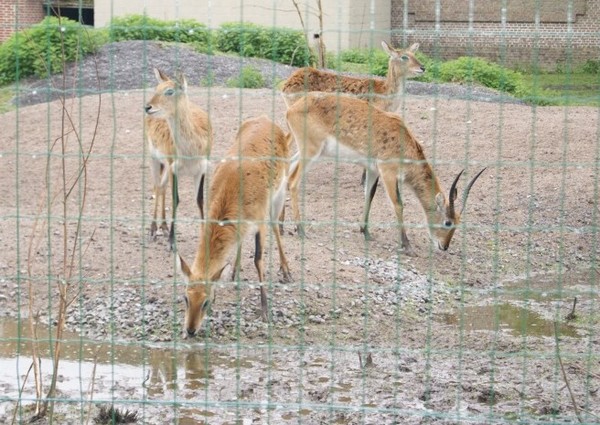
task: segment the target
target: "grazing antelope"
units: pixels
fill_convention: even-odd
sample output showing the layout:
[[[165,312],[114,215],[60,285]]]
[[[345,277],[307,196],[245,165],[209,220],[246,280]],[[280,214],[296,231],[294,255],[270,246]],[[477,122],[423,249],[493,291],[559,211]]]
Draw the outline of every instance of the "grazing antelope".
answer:
[[[204,178],[207,171],[208,163],[207,159],[212,145],[212,129],[207,113],[199,107],[190,102],[187,93],[187,82],[183,74],[179,73],[175,79],[171,79],[155,67],[154,72],[158,83],[153,96],[145,107],[146,114],[153,118],[164,119],[168,125],[171,141],[174,145],[174,151],[175,155],[172,159],[170,170],[172,178],[173,218],[169,235],[170,248],[175,251],[175,224],[176,210],[179,202],[178,187],[178,176],[182,173],[193,174],[196,200],[202,218],[204,218],[203,202],[204,196]],[[158,140],[153,140],[156,150],[160,149]],[[163,142],[162,147],[166,146],[169,142]],[[169,159],[162,163],[167,164]],[[165,155],[164,151],[160,154]]]
[[[347,93],[371,101],[373,105],[386,111],[393,112],[398,109],[404,92],[405,80],[423,74],[426,70],[416,57],[415,54],[419,47],[419,43],[414,43],[407,49],[394,49],[383,40],[380,44],[389,57],[387,76],[385,80],[369,77],[363,78],[346,76],[330,71],[324,71],[308,67],[297,70],[287,79],[282,88],[283,97],[288,107],[303,94],[314,91]],[[362,184],[375,177],[367,176],[368,168],[363,173],[361,180]],[[298,158],[296,154],[292,159],[290,174],[295,169]],[[377,187],[378,179],[375,179],[372,188],[374,197]]]
[[[307,92],[319,91],[324,92],[339,92],[353,94],[361,98],[371,100],[373,104],[381,109],[392,112],[398,109],[404,90],[405,80],[423,74],[425,69],[415,56],[415,52],[418,50],[419,44],[415,43],[405,50],[395,49],[390,46],[383,40],[381,44],[384,51],[389,55],[388,70],[386,79],[376,79],[372,77],[365,78],[344,76],[332,71],[324,71],[309,67],[301,68],[297,70],[287,79],[282,87],[283,96],[287,106],[291,106],[298,97]]]
[[[153,186],[154,202],[153,217],[150,230],[150,234],[151,238],[156,239],[159,227],[157,223],[157,217],[160,209],[161,224],[160,228],[163,234],[169,234],[169,227],[166,222],[165,201],[167,184],[172,180],[172,169],[171,165],[173,161],[175,151],[168,124],[164,119],[153,117],[147,114],[144,121],[146,138],[151,158],[150,168],[152,177]]]
[[[346,159],[363,164],[368,170],[365,188],[365,209],[362,221],[362,231],[368,236],[368,215],[373,196],[373,186],[380,175],[388,196],[394,207],[401,234],[401,244],[408,255],[415,256],[403,226],[403,208],[399,184],[405,183],[414,191],[422,206],[428,222],[431,239],[440,250],[447,250],[462,213],[455,210],[455,202],[457,195],[456,185],[462,172],[458,174],[451,186],[448,197],[443,192],[430,164],[426,160],[422,147],[398,115],[386,112],[372,106],[365,100],[325,93],[309,93],[294,104],[287,110],[286,119],[297,143],[300,156],[297,167],[290,173],[289,183],[293,213],[302,234],[298,201],[298,186],[303,173],[313,160],[323,155]],[[468,183],[462,198],[463,209],[472,186],[483,170]]]
[[[263,285],[264,277],[263,248],[265,244],[267,223],[269,219],[277,243],[284,283],[290,281],[291,277],[277,225],[285,200],[289,162],[289,148],[292,138],[264,115],[243,122],[225,159],[216,167],[209,192],[209,208],[195,260],[190,268],[180,256],[178,264],[182,275],[187,284],[185,296],[186,307],[185,320],[185,334],[192,337],[196,334],[214,297],[213,283],[220,279],[232,251],[237,247],[236,265],[233,272],[239,271],[241,243],[248,232],[255,232],[255,252],[254,261],[260,283],[261,313],[262,319],[267,321],[267,294]]]

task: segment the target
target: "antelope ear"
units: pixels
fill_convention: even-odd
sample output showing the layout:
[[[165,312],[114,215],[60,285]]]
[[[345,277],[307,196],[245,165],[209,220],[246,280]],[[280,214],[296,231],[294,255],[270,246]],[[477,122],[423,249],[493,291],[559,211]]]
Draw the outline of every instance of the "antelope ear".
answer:
[[[177,255],[176,264],[178,273],[182,276],[186,283],[187,284],[189,284],[191,273],[191,271],[189,267],[183,258],[179,255]]]
[[[390,47],[387,42],[383,41],[382,40],[381,45],[383,50],[390,56],[394,56],[396,52],[395,51],[395,50]]]
[[[165,82],[170,80],[168,76],[159,69],[158,68],[154,68],[154,74],[156,79],[158,83]]]
[[[438,211],[443,212],[445,211],[446,205],[446,200],[443,193],[439,192],[438,192],[435,197],[435,201],[437,206]]]
[[[211,282],[215,282],[224,280],[224,276],[228,276],[229,274],[229,268],[231,268],[231,266],[228,262],[226,265],[221,268],[221,269],[214,273],[210,280]],[[227,273],[223,272],[227,269]]]
[[[176,72],[176,81],[182,91],[185,92],[187,91],[187,81],[184,74],[180,70]]]
[[[290,132],[288,133],[287,133],[285,137],[286,139],[286,144],[289,150],[290,148],[291,150],[293,143],[294,139],[292,133]]]
[[[420,45],[418,44],[420,43],[416,43],[412,44],[409,48],[409,52],[410,51],[414,53],[418,50]]]

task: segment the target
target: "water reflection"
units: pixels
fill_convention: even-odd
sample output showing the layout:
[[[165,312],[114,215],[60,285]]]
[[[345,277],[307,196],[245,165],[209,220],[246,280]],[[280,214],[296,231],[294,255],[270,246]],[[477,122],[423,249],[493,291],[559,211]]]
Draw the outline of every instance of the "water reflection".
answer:
[[[529,310],[506,303],[493,305],[466,307],[462,308],[462,316],[458,313],[444,315],[444,319],[447,324],[462,326],[465,331],[475,331],[482,330],[486,331],[505,330],[511,331],[515,335],[540,336],[554,336],[555,331],[553,322],[542,317],[538,314]],[[564,336],[579,337],[577,330],[573,326],[562,324],[559,327],[559,334]]]
[[[541,316],[537,311],[547,312],[546,317],[556,313],[557,303],[572,303],[573,296],[578,296],[582,298],[593,297],[594,293],[590,289],[590,275],[589,271],[569,273],[565,275],[549,274],[531,276],[527,278],[513,281],[503,287],[497,296],[498,302],[487,305],[464,306],[460,311],[444,315],[444,321],[448,324],[462,326],[465,331],[489,331],[504,330],[509,331],[514,335],[542,336],[553,337],[555,333],[554,321]],[[565,323],[558,323],[558,335],[574,337],[582,336],[575,327]],[[536,304],[537,310],[532,312],[530,304]]]
[[[127,394],[127,398],[134,400],[159,400],[182,403],[188,400],[202,407],[202,395],[209,397],[204,391],[215,378],[215,369],[221,383],[236,376],[235,370],[253,368],[257,361],[250,358],[241,358],[199,343],[166,347],[91,341],[81,338],[76,333],[64,332],[61,349],[60,378],[60,391],[72,399],[79,400],[112,401],[116,394]],[[0,386],[3,390],[4,401],[35,398],[31,375],[21,396],[18,391],[31,365],[32,339],[26,322],[11,320],[0,320],[0,368],[3,372],[0,376]],[[37,345],[44,384],[49,384],[52,369],[51,354],[55,342],[47,326],[39,326]],[[186,407],[177,413],[180,424],[187,419],[194,418],[205,418],[211,415],[210,410],[200,407]],[[0,416],[15,404],[0,401]],[[182,410],[189,411],[189,418],[182,414]]]

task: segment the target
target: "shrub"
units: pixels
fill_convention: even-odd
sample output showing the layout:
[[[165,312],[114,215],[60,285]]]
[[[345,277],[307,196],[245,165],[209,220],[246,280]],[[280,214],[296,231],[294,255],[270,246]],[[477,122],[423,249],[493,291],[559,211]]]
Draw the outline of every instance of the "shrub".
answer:
[[[227,82],[227,87],[250,88],[261,88],[265,86],[264,80],[262,75],[259,71],[254,68],[250,66],[246,66],[241,69],[239,77],[229,79]]]
[[[110,33],[113,41],[134,40],[152,40],[170,42],[195,43],[202,46],[209,46],[211,39],[211,31],[203,24],[191,19],[175,21],[164,21],[143,15],[134,15],[112,18],[110,28]]]
[[[74,61],[87,54],[97,51],[100,46],[106,42],[105,32],[90,29],[75,21],[66,18],[46,17],[43,21],[25,30],[15,33],[10,38],[0,45],[0,84],[10,83],[26,76],[33,75],[44,77],[60,71],[66,62]]]
[[[596,60],[588,59],[581,67],[581,72],[589,74],[600,74],[600,60]]]
[[[354,63],[365,64],[369,62],[370,50],[360,49],[357,48],[347,49],[348,50],[341,51],[339,56],[341,61],[346,62]]]
[[[258,57],[272,60],[278,62],[298,66],[304,66],[310,63],[310,54],[303,33],[300,31],[284,28],[265,27],[250,23],[223,23],[218,31],[216,45],[218,51],[235,53],[245,57]]]
[[[487,87],[510,93],[516,93],[520,87],[521,79],[521,75],[517,72],[508,69],[480,58],[463,57],[443,63],[439,66],[439,77],[442,81],[453,82],[478,83]]]
[[[377,48],[373,49],[350,49],[340,52],[339,59],[343,62],[362,64],[368,65],[368,73],[380,76],[386,76],[387,74],[389,58],[387,54],[381,48]]]

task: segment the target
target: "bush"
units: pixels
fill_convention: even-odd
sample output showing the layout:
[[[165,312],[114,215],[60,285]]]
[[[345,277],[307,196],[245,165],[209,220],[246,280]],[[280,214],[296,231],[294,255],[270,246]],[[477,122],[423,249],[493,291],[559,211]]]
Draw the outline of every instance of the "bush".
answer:
[[[350,49],[340,52],[339,59],[343,62],[347,62],[351,63],[364,64],[368,65],[368,72],[371,74],[381,76],[387,76],[389,57],[380,47],[375,49]]]
[[[519,90],[522,79],[520,73],[508,69],[480,58],[462,57],[457,59],[443,63],[439,67],[439,77],[442,81],[449,82],[454,82],[477,83],[487,87],[514,94]]]
[[[100,46],[106,42],[106,36],[105,32],[90,29],[75,21],[66,18],[46,17],[43,21],[25,30],[15,33],[10,38],[0,45],[0,84],[6,84],[30,75],[35,75],[39,77],[46,77],[50,74],[61,71],[65,63],[74,61],[82,56],[97,51]]]
[[[249,88],[261,88],[265,86],[264,80],[261,72],[249,66],[246,66],[241,69],[239,77],[230,79],[226,82],[228,87]]]
[[[346,62],[364,64],[368,63],[371,50],[354,48],[341,51],[339,57],[341,61]]]
[[[588,59],[581,67],[581,72],[589,74],[596,74],[596,75],[600,74],[600,60],[596,60]]]
[[[151,40],[171,42],[194,43],[201,46],[209,46],[211,41],[211,31],[203,24],[191,19],[175,21],[164,21],[149,17],[145,15],[126,15],[128,16],[112,18],[110,29],[110,34],[113,41],[134,40]]]
[[[218,31],[216,45],[218,51],[235,53],[245,57],[259,57],[294,66],[306,66],[310,61],[310,53],[303,34],[301,31],[283,28],[265,27],[250,23],[223,23]]]

